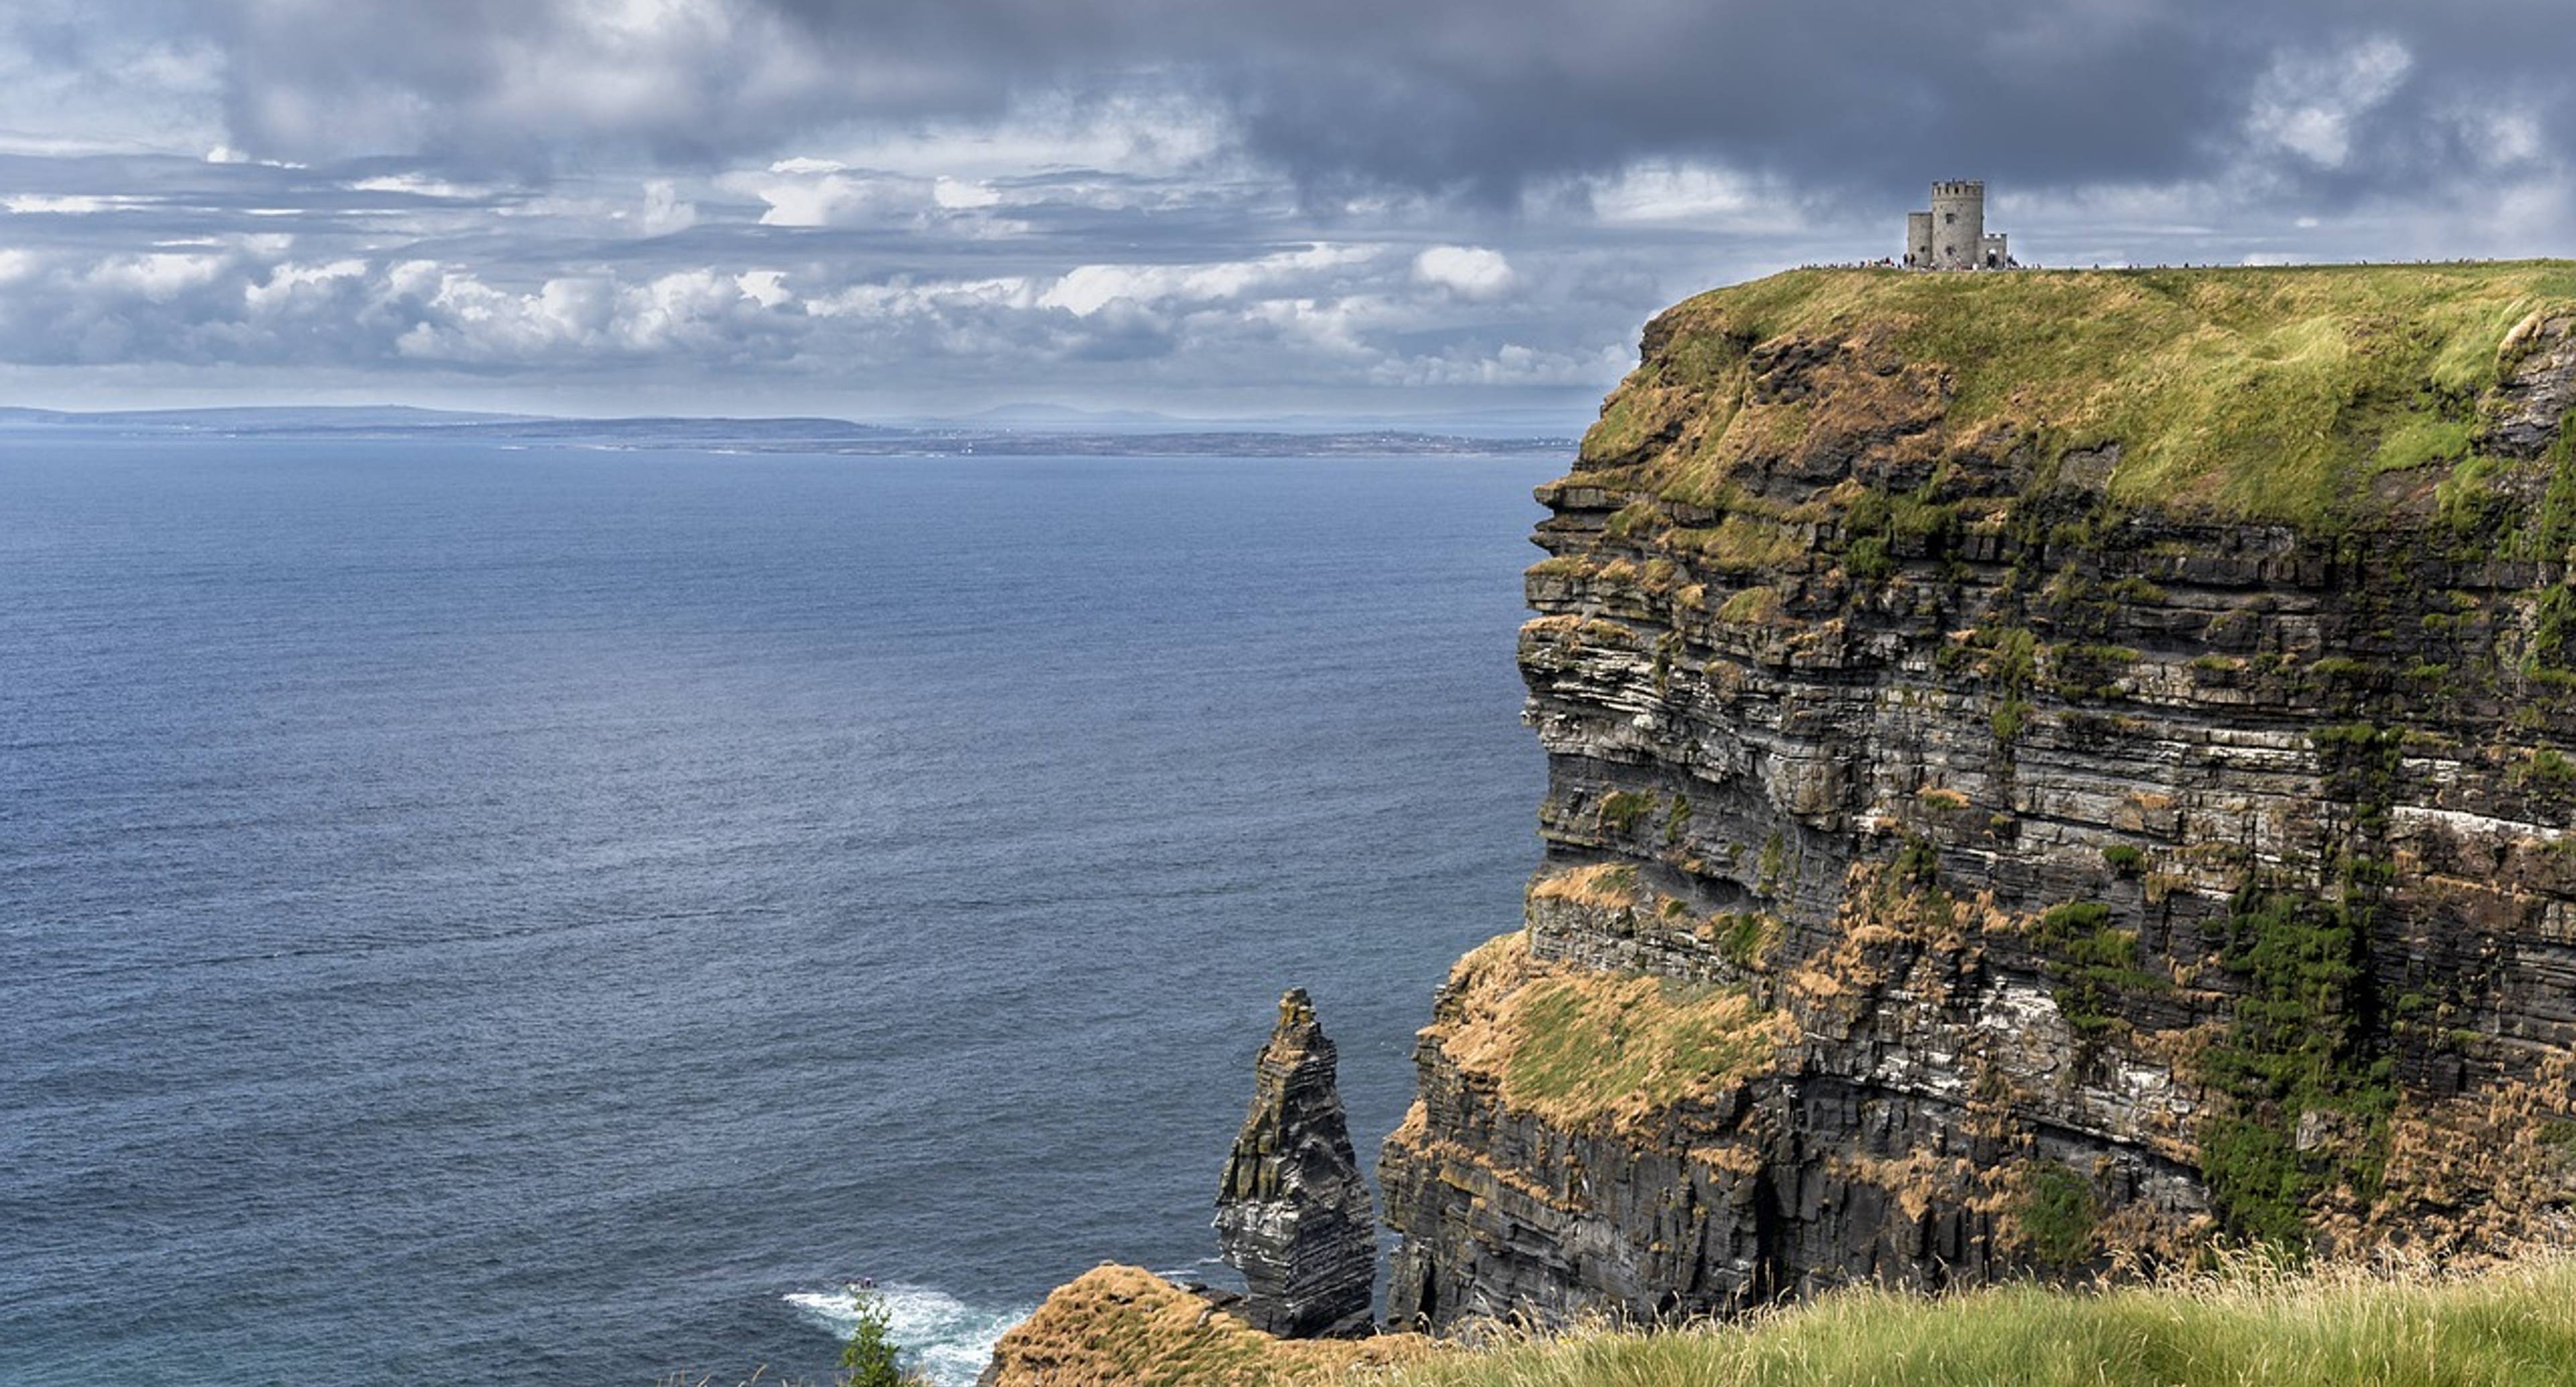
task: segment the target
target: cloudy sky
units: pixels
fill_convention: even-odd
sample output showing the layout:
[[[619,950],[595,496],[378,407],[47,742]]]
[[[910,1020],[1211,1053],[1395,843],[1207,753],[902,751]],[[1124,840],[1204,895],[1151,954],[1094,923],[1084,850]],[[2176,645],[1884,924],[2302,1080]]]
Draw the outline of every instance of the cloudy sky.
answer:
[[[1297,411],[1392,415],[1544,410],[1579,419],[1627,366],[1643,318],[1688,292],[1805,261],[1890,255],[1931,178],[1983,177],[2022,257],[2055,264],[2576,254],[2576,33],[2563,0],[1763,0],[5,0],[0,23],[0,403],[66,406],[380,400],[573,412],[818,412],[888,418],[1032,401],[1234,417]]]

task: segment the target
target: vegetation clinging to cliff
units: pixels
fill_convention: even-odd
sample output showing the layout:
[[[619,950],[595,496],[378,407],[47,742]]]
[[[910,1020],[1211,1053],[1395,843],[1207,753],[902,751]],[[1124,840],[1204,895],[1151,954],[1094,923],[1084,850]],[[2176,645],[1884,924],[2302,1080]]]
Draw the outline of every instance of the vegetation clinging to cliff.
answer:
[[[1436,1024],[1447,1052],[1467,1069],[1497,1075],[1504,1102],[1570,1126],[1638,1120],[1689,1099],[1712,1097],[1771,1059],[1784,1034],[1785,1017],[1760,1009],[1742,987],[1646,976],[1623,976],[1533,959],[1525,931],[1488,942],[1462,959],[1451,977],[1452,996]]]
[[[1928,459],[1963,448],[2026,447],[2043,469],[2071,452],[2119,446],[2105,483],[2114,502],[2215,518],[2321,523],[2346,510],[2379,473],[2471,463],[2479,398],[2509,366],[2509,338],[2536,313],[2576,307],[2576,262],[1929,275],[1869,270],[1801,270],[1703,294],[1672,309],[1650,326],[1645,363],[1611,397],[1583,448],[1587,465],[1643,466],[1666,495],[1714,506],[1737,500],[1734,475],[1748,459],[1793,456],[1822,437],[1917,438]],[[1755,357],[1770,365],[1815,345],[1852,345],[1865,366],[1822,390],[1756,389]]]

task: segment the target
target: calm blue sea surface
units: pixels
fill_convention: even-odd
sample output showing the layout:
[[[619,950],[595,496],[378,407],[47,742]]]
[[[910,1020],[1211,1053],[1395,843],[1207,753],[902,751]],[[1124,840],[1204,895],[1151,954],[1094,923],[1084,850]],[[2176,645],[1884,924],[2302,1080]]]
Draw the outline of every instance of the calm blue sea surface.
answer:
[[[1511,642],[1542,460],[903,460],[503,449],[450,443],[82,442],[0,436],[0,1383],[16,1384],[647,1384],[668,1373],[826,1372],[843,1279],[868,1275],[892,1290],[899,1335],[944,1382],[969,1381],[995,1331],[1101,1258],[1205,1275],[1212,1193],[1280,989],[1305,984],[1341,1045],[1343,1083],[1364,1157],[1401,1116],[1432,988],[1462,949],[1516,924],[1543,764],[1519,721]]]

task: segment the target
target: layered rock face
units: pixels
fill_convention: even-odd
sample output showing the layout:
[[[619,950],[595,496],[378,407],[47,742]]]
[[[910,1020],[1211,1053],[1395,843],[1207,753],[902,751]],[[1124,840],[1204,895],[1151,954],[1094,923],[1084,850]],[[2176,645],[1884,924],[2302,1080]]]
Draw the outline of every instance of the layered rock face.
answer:
[[[1256,1093],[1225,1170],[1215,1220],[1222,1258],[1245,1276],[1247,1295],[1233,1310],[1256,1329],[1284,1338],[1345,1337],[1370,1333],[1376,1255],[1372,1198],[1357,1164],[1336,1082],[1336,1051],[1302,988],[1284,995],[1275,1029],[1256,1062]]]
[[[1855,273],[1784,276],[1693,300],[1658,320],[1571,476],[1548,486],[1519,657],[1551,773],[1525,927],[1461,963],[1419,1044],[1420,1100],[1381,1158],[1389,1220],[1400,1233],[1389,1318],[1444,1327],[1476,1314],[1723,1314],[1854,1280],[1931,1288],[2009,1274],[2086,1275],[2184,1259],[2220,1238],[2477,1257],[2576,1237],[2576,602],[2575,271],[2549,266],[2353,275],[2012,276],[1953,283]]]

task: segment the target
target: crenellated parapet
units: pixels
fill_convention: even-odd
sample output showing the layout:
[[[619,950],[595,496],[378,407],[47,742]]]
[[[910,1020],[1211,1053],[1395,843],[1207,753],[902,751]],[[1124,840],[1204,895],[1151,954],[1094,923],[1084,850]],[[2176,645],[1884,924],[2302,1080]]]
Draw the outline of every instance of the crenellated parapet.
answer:
[[[1998,269],[2013,267],[2006,235],[1985,231],[1985,186],[1982,181],[1938,181],[1931,186],[1930,210],[1907,214],[1906,249],[1901,263],[1905,268],[1953,270]]]

